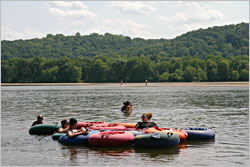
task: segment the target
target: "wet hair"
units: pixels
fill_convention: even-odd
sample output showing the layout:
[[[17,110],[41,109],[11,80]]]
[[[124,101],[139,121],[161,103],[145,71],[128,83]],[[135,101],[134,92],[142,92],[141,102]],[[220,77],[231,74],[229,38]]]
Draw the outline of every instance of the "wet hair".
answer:
[[[125,105],[121,107],[121,111],[123,111],[127,108],[126,107]]]
[[[142,116],[145,116],[149,119],[151,119],[152,115],[152,113],[143,113]]]
[[[132,105],[132,103],[128,101],[122,103],[126,106],[131,105]]]
[[[37,117],[37,121],[38,120],[41,118],[43,118],[43,117],[40,113]]]
[[[124,102],[123,101],[123,106],[121,107],[121,111],[125,112],[127,106],[130,105],[132,106],[132,103],[128,101]]]
[[[64,127],[64,125],[68,123],[68,119],[63,119],[61,122],[62,127]]]
[[[69,124],[72,125],[78,122],[77,121],[75,118],[71,118]]]

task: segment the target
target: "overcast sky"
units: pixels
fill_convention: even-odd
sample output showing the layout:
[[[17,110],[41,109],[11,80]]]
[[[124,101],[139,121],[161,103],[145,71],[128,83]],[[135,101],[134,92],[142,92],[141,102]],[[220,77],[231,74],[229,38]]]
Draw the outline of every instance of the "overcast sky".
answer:
[[[249,23],[249,1],[159,1],[1,1],[1,40],[29,39],[34,38],[40,38],[44,37],[48,34],[54,34],[74,35],[77,31],[84,35],[88,35],[92,33],[96,33],[103,34],[107,32],[113,34],[119,34],[132,37],[140,37],[146,39],[157,39],[161,38],[170,39],[192,30],[196,30],[202,28],[232,24],[237,24],[243,22]]]

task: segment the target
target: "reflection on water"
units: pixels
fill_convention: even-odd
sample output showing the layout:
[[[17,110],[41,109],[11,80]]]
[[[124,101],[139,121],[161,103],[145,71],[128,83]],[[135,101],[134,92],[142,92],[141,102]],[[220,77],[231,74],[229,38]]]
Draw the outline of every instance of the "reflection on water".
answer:
[[[70,149],[69,147],[70,156],[70,160],[73,161],[77,159],[77,152],[76,148],[71,147]]]
[[[248,132],[249,122],[249,91],[247,87],[96,87],[74,86],[16,86],[14,87],[2,87],[1,98],[1,165],[48,166],[79,166],[83,165],[94,166],[138,166],[158,166],[162,165],[177,166],[202,166],[206,165],[211,166],[249,166],[249,136]],[[52,139],[51,136],[39,136],[29,135],[28,130],[38,114],[43,114],[45,122],[49,123],[58,122],[65,118],[75,117],[79,121],[135,122],[141,121],[140,117],[143,112],[149,112],[153,113],[152,121],[164,128],[177,128],[200,127],[210,128],[214,130],[216,134],[216,139],[212,141],[199,141],[182,143],[176,147],[160,150],[136,149],[132,146],[117,148],[105,148],[78,146],[65,146]],[[120,110],[123,102],[128,100],[131,101],[134,107],[133,115],[128,117],[123,115]]]
[[[147,156],[151,158],[158,158],[156,157],[165,155],[168,161],[169,160],[173,160],[173,156],[174,154],[178,154],[179,152],[180,151],[178,146],[175,147],[167,148],[156,149],[150,148],[152,149],[144,148],[139,148],[135,147],[135,152],[138,153],[143,153],[143,157],[144,156],[148,157]]]
[[[88,148],[93,151],[94,151],[98,154],[103,155],[105,154],[106,155],[119,157],[120,156],[130,156],[132,152],[133,154],[134,152],[132,145],[128,145],[130,146],[116,147],[99,147],[89,146]]]

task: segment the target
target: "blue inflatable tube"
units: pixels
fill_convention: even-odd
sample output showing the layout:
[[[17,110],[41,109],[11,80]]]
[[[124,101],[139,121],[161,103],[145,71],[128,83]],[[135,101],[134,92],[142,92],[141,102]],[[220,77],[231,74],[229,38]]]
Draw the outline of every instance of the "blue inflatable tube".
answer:
[[[215,133],[212,129],[204,128],[184,128],[183,130],[188,133],[188,137],[187,140],[205,140],[214,139],[215,137]]]
[[[88,135],[79,135],[75,137],[71,138],[69,137],[65,134],[59,137],[58,142],[64,144],[80,145],[84,145],[88,144],[88,139],[90,135],[97,133],[99,133],[99,131],[95,130],[91,130],[93,131],[89,131]]]

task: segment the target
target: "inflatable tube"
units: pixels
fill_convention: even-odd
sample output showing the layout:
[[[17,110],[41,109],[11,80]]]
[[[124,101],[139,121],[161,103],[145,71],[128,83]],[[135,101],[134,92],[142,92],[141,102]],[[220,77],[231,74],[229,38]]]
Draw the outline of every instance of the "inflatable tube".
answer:
[[[146,134],[142,131],[134,130],[125,131],[127,130],[123,131],[126,132],[131,133],[135,136],[143,134]]]
[[[188,133],[188,137],[187,140],[203,140],[214,139],[215,137],[215,132],[213,130],[206,128],[184,128],[184,131]]]
[[[88,128],[95,130],[112,130],[121,131],[126,129],[126,127],[121,125],[113,124],[115,123],[111,123],[107,125],[106,124],[94,125]]]
[[[150,148],[166,148],[174,146],[179,144],[180,140],[180,138],[177,134],[169,132],[167,133],[152,133],[148,134],[138,135],[134,138],[134,145],[135,147]]]
[[[65,133],[54,133],[52,136],[53,141],[54,140],[58,140],[60,136],[61,137],[63,135],[65,135]]]
[[[145,130],[145,133],[166,133],[171,132],[177,134],[180,138],[180,142],[182,142],[186,141],[188,137],[188,133],[185,132],[185,131],[178,129],[170,128],[166,128],[152,127],[154,128],[149,128]]]
[[[127,128],[135,128],[136,124],[137,123],[116,123],[119,125],[125,126]]]
[[[71,138],[65,134],[59,137],[58,142],[63,144],[78,145],[84,145],[88,144],[88,140],[90,136],[96,133],[99,133],[99,131],[91,130],[93,131],[89,131],[88,135],[79,135],[75,137]]]
[[[96,125],[108,125],[110,124],[103,121],[99,121],[101,122],[78,122],[77,125],[77,129],[80,129],[82,127],[87,128],[85,127],[90,127]]]
[[[106,132],[102,132],[94,134],[89,137],[89,145],[96,146],[106,146],[113,147],[120,146],[124,146],[128,145],[133,142],[134,138],[134,135],[131,133],[126,132],[122,131],[104,131]]]
[[[52,134],[58,130],[58,128],[61,128],[61,124],[40,124],[36,125],[30,128],[29,130],[29,134],[34,135],[48,135]]]
[[[119,130],[115,129],[111,129],[101,130],[99,131],[122,131],[126,132],[131,133],[135,136],[139,135],[140,134],[145,134],[144,131],[133,128],[127,128],[123,129],[123,128]]]

